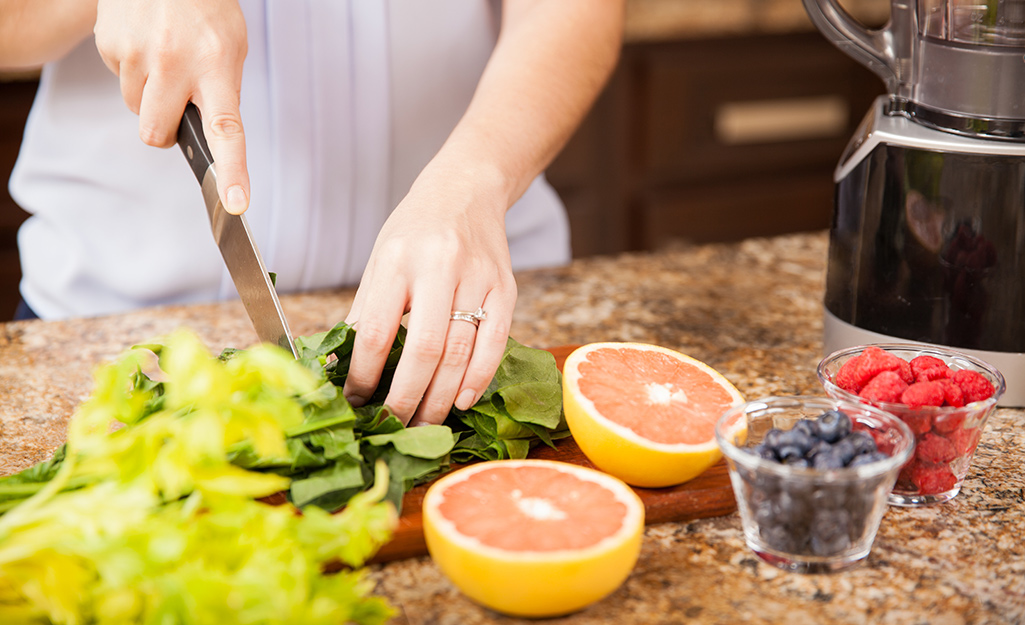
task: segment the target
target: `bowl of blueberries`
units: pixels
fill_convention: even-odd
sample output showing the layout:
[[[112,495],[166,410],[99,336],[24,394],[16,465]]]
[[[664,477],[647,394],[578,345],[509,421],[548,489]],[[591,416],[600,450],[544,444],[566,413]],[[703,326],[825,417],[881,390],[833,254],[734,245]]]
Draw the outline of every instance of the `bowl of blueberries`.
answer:
[[[834,572],[855,566],[868,556],[900,468],[913,454],[915,437],[905,423],[893,415],[866,404],[823,397],[797,396],[764,398],[735,406],[722,415],[716,424],[716,440],[725,456],[747,544],[761,559],[784,570],[806,573]]]

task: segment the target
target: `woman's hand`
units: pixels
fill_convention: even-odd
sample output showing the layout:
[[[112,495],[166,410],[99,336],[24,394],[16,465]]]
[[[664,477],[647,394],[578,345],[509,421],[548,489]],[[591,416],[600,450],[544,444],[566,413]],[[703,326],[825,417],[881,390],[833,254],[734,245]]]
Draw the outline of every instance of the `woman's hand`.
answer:
[[[385,402],[403,421],[411,424],[441,424],[454,406],[466,410],[476,402],[492,379],[504,353],[516,298],[516,290],[503,223],[509,200],[497,185],[480,184],[489,177],[479,172],[457,171],[436,161],[424,171],[381,229],[346,322],[357,324],[355,344],[344,393],[355,406],[363,405],[376,388],[404,312],[409,314],[405,346]],[[482,307],[488,316],[476,327],[472,322],[450,319],[453,311],[473,312]]]
[[[466,410],[480,398],[500,364],[509,333],[516,295],[504,225],[504,214],[564,145],[607,79],[619,55],[624,7],[623,0],[504,0],[500,38],[466,112],[446,142],[387,221],[378,238],[346,322],[356,323],[356,338],[344,392],[354,405],[362,405],[375,391],[404,312],[410,312],[406,342],[385,403],[408,423],[441,423],[453,406]],[[472,323],[450,319],[453,311],[475,312],[479,306],[488,316],[476,329]]]
[[[219,193],[226,210],[239,215],[248,208],[250,189],[246,163],[244,132],[239,109],[242,69],[247,50],[246,24],[237,0],[99,0],[96,8],[95,39],[100,55],[110,70],[119,77],[123,97],[129,108],[139,116],[139,135],[146,144],[166,148],[175,145],[177,132],[185,106],[191,100],[202,112],[204,131],[217,168]]]

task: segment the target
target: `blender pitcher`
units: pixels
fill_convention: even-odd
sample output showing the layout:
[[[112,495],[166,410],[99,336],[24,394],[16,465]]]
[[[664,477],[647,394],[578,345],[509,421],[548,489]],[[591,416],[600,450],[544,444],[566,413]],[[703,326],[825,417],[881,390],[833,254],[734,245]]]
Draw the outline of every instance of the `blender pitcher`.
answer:
[[[898,341],[945,345],[976,356],[1002,370],[1008,385],[1000,405],[1025,407],[1025,76],[1025,0],[892,0],[890,21],[883,27],[872,31],[856,21],[834,0],[803,0],[812,21],[835,45],[882,77],[889,94],[878,97],[843,153],[834,174],[835,192],[824,303],[824,347],[826,352],[861,344]]]

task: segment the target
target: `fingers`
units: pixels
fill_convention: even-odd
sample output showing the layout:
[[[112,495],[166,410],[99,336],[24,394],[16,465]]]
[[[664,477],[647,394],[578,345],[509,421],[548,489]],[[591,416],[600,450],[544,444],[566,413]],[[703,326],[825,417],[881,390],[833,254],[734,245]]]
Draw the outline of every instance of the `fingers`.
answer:
[[[482,307],[485,311],[490,311],[486,320],[482,321],[477,329],[473,354],[460,385],[454,404],[459,410],[467,410],[477,402],[489,384],[503,357],[510,333],[511,321],[517,295],[515,284],[510,284],[501,289],[493,290],[485,300]]]
[[[469,364],[477,342],[477,327],[471,322],[450,319],[451,310],[439,314],[439,320],[446,320],[446,325],[440,359],[433,371],[433,376],[428,380],[426,390],[409,423],[411,425],[442,423],[450,412]],[[480,296],[457,296],[455,301],[480,301]],[[454,309],[471,311],[476,310],[476,306],[462,307],[457,305]]]
[[[452,300],[455,284],[435,283],[427,294],[414,299],[415,304],[410,311],[406,341],[385,402],[394,413],[406,424],[411,420],[435,375],[446,349],[446,340],[449,330],[449,317],[452,306]],[[472,337],[464,337],[460,349],[472,349]],[[364,331],[367,318],[365,313],[361,318],[357,337]],[[450,397],[445,413],[452,406]],[[466,338],[471,342],[468,348]]]
[[[444,421],[454,406],[461,410],[468,410],[478,401],[490,383],[503,357],[509,333],[516,296],[515,283],[510,281],[491,290],[486,297],[457,295],[456,302],[482,301],[480,307],[488,316],[477,325],[460,319],[448,319],[448,329],[441,357],[423,397],[409,425],[439,424]],[[478,306],[457,306],[453,309],[466,312],[476,311]],[[450,310],[444,317],[450,317]]]
[[[245,141],[239,108],[242,69],[248,47],[245,19],[237,0],[204,0],[200,2],[163,3],[128,0],[98,0],[94,32],[97,49],[106,66],[119,77],[123,97],[128,108],[139,115],[139,136],[145,144],[166,148],[174,145],[182,113],[191,99],[201,111],[207,142],[217,166],[219,195],[227,211],[238,215],[248,208],[250,192],[245,153]]]
[[[167,148],[174,146],[177,139],[177,131],[188,97],[188,93],[183,84],[172,75],[157,73],[147,80],[141,93],[137,109],[133,109],[139,116],[139,134],[143,142],[154,147]]]
[[[489,295],[480,295],[487,291],[483,284],[456,289],[455,302],[480,302],[501,312],[482,321],[479,326],[467,321],[451,319],[452,309],[473,312],[479,305],[462,304],[453,306],[450,299],[441,295],[417,299],[409,315],[408,330],[402,356],[395,370],[385,403],[399,419],[411,426],[443,423],[458,398],[460,409],[468,409],[477,401],[490,382],[504,353],[516,297],[515,284],[493,289]],[[344,393],[354,406],[364,405],[377,388],[408,298],[402,295],[384,303],[385,291],[368,295],[362,287],[358,292],[346,321],[358,324],[354,346]],[[449,291],[439,286],[431,289],[433,295]]]
[[[226,90],[223,82],[216,82],[213,93],[201,92],[192,98],[202,115],[205,136],[216,166],[219,196],[227,212],[238,215],[244,213],[248,209],[250,194],[250,182],[247,169],[245,137],[239,107],[239,91]],[[181,110],[177,114],[180,121]]]
[[[369,297],[357,294],[357,303],[365,298],[366,304],[357,308],[356,303],[346,320],[350,323],[358,323],[348,374],[343,390],[345,396],[355,407],[364,406],[374,393],[380,381],[383,370],[399,327],[406,303],[406,289],[399,284],[396,288],[386,291],[379,297]],[[375,284],[373,281],[364,284]],[[365,288],[361,285],[360,292]]]

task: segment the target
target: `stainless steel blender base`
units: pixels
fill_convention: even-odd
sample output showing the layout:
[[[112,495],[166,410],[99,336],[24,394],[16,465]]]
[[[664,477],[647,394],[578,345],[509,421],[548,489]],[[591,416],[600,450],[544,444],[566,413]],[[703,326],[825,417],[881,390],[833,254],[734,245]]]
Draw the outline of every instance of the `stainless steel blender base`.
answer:
[[[954,348],[959,351],[976,357],[994,366],[1004,375],[1006,382],[1006,390],[997,405],[1004,407],[1025,407],[1025,354]],[[823,346],[825,355],[844,348],[875,343],[894,342],[916,344],[928,344],[877,333],[857,327],[840,319],[824,308],[824,329]]]

